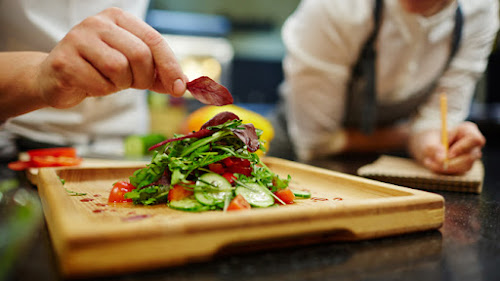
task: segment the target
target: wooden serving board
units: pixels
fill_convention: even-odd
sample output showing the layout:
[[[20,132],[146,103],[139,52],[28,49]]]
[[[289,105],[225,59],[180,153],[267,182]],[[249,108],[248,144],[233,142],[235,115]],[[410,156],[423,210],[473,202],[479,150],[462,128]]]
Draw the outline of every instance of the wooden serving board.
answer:
[[[442,196],[424,191],[411,189],[275,158],[266,158],[264,162],[275,172],[281,176],[292,175],[291,187],[311,190],[312,199],[297,199],[295,204],[269,208],[230,212],[214,211],[202,213],[192,213],[173,210],[164,205],[147,207],[128,204],[107,204],[108,194],[114,182],[127,179],[138,167],[86,167],[62,169],[43,168],[39,170],[37,181],[47,223],[62,272],[66,276],[82,276],[107,275],[186,264],[190,262],[207,260],[222,252],[249,247],[255,249],[282,244],[288,246],[298,243],[307,243],[328,240],[359,240],[440,228],[444,219],[444,200]],[[70,196],[63,188],[78,192],[85,192],[86,196]],[[66,181],[63,187],[60,178]]]

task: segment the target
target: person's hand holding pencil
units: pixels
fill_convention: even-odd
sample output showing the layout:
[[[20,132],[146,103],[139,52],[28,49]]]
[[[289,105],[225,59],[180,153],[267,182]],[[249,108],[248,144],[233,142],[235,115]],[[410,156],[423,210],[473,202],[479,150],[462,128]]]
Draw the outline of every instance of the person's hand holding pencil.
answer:
[[[440,96],[441,106],[441,129],[432,129],[412,134],[409,139],[409,149],[410,153],[416,160],[429,169],[437,173],[446,174],[461,174],[470,170],[475,161],[481,158],[482,154],[481,150],[486,141],[476,124],[466,121],[453,128],[449,128],[447,120],[448,111],[447,108],[447,98],[445,93]]]

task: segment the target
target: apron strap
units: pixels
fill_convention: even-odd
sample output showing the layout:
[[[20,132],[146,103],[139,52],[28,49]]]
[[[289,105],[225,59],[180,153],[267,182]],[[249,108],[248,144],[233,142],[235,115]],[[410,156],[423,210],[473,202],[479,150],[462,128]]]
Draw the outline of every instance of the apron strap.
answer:
[[[348,86],[347,108],[345,116],[345,124],[359,127],[362,132],[369,134],[373,131],[374,126],[370,123],[374,121],[376,113],[375,111],[376,97],[375,91],[376,87],[375,67],[376,53],[375,47],[376,39],[381,25],[383,6],[383,0],[376,0],[373,12],[374,28],[361,50],[358,60],[353,68],[350,82]]]
[[[403,104],[398,104],[394,106],[377,106],[376,97],[376,83],[375,66],[376,56],[375,43],[377,35],[381,25],[381,20],[382,0],[375,0],[374,16],[375,28],[372,33],[368,38],[353,69],[351,78],[348,88],[348,93],[344,126],[358,128],[365,134],[370,134],[374,131],[376,123],[385,125],[390,123],[390,119],[394,120],[408,117],[432,92],[435,87],[441,75],[440,75],[427,87],[410,99],[406,106]],[[455,14],[455,25],[453,30],[449,56],[442,73],[447,69],[459,49],[464,21],[460,5],[458,5]],[[393,118],[385,118],[388,114]]]

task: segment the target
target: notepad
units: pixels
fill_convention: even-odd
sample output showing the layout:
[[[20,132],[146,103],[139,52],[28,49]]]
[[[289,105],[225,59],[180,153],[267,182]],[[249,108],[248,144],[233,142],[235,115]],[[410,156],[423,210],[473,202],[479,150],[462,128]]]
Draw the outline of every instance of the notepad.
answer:
[[[467,173],[460,175],[444,175],[435,173],[422,166],[413,159],[384,155],[382,155],[374,162],[358,169],[357,174],[360,176],[385,182],[408,187],[429,190],[439,190],[476,193],[481,193],[483,184],[484,174],[484,168],[483,163],[479,160],[476,161],[471,169]]]

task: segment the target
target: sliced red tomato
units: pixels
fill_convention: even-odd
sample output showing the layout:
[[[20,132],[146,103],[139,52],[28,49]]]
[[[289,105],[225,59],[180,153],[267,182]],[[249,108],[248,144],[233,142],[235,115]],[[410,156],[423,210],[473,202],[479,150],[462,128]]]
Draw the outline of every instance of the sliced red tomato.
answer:
[[[53,156],[34,156],[32,157],[31,158],[31,166],[34,167],[49,167],[56,166],[57,162],[57,158]]]
[[[27,151],[27,153],[30,157],[31,158],[37,156],[51,156],[58,157],[62,156],[75,158],[76,156],[77,158],[77,152],[75,148],[71,147],[57,147],[55,148],[51,148],[35,149]]]
[[[22,171],[29,168],[30,166],[30,162],[28,161],[16,161],[8,163],[8,168],[15,171]]]
[[[30,161],[32,167],[47,167],[68,166],[72,166],[77,165],[81,163],[81,158],[62,156],[54,157],[56,156],[33,156]]]
[[[294,193],[288,188],[284,188],[279,190],[274,193],[276,196],[286,204],[290,204],[294,203],[295,197]]]
[[[167,198],[169,201],[173,201],[180,200],[187,197],[191,196],[193,193],[193,191],[191,190],[186,189],[184,186],[178,185],[174,185],[170,190]]]
[[[62,147],[58,148],[54,148],[38,149],[30,150],[26,152],[31,159],[28,161],[16,161],[9,164],[9,168],[19,171],[27,169],[33,167],[46,167],[69,166],[74,166],[80,164],[82,159],[78,157],[77,158],[76,149],[72,147]]]
[[[78,165],[82,162],[82,158],[76,157],[68,157],[62,156],[57,158],[57,165],[60,166],[73,166]]]
[[[130,183],[126,181],[119,181],[114,184],[109,196],[108,201],[110,203],[119,203],[132,202],[132,199],[128,199],[123,196],[128,192],[129,192],[136,188]]]
[[[227,173],[223,173],[222,176],[227,179],[229,183],[231,184],[235,183],[234,182],[237,177],[232,173],[225,172]]]
[[[251,206],[241,194],[239,194],[231,201],[227,209],[229,211],[243,210],[250,209],[251,207]]]

